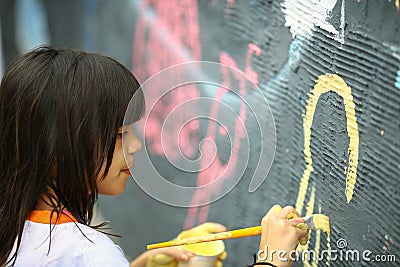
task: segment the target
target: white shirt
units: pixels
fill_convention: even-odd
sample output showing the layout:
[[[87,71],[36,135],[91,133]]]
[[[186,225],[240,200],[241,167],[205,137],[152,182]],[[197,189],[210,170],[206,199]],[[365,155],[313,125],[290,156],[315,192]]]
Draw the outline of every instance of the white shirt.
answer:
[[[90,267],[94,266],[111,267],[129,267],[129,263],[120,247],[115,244],[111,239],[104,234],[82,224],[75,222],[66,222],[53,225],[26,220],[21,243],[17,256],[15,267],[24,267],[28,266],[35,267],[43,266],[50,267],[67,267],[72,266],[76,267],[81,266]],[[49,251],[50,231],[50,226],[54,228],[51,233],[51,242]],[[12,256],[15,250],[12,251]]]

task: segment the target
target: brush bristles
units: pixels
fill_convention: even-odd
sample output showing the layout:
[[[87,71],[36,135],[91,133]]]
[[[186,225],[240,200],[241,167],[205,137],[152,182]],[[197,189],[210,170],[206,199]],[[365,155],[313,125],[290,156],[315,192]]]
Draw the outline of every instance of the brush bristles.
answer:
[[[321,214],[315,214],[311,217],[313,217],[313,222],[315,229],[324,231],[325,232],[328,234],[330,234],[330,224],[329,217],[325,215]]]

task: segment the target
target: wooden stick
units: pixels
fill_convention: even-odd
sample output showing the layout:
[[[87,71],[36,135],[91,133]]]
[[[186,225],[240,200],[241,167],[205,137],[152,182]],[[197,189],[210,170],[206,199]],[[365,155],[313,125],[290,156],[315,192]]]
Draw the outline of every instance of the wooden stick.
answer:
[[[222,240],[252,236],[256,236],[261,234],[261,226],[256,226],[247,228],[218,233],[214,234],[210,234],[202,236],[182,239],[180,240],[175,240],[159,243],[147,245],[147,250],[166,247],[185,245],[211,241]]]

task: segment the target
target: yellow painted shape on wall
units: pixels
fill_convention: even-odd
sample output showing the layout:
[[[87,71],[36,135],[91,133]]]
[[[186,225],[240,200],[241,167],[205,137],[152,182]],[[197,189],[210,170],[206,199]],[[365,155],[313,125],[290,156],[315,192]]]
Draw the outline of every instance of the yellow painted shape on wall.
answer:
[[[311,193],[309,201],[306,207],[306,215],[304,216],[309,216],[313,214],[315,203],[315,187],[313,186],[311,190]],[[304,253],[308,251],[308,243],[304,246],[300,246],[298,247],[298,251],[302,253],[302,255],[304,255]],[[311,267],[311,265],[306,256],[303,256],[303,263],[303,267]],[[311,235],[311,230],[309,233],[309,240]]]
[[[319,99],[321,95],[327,92],[332,91],[336,93],[343,98],[347,122],[347,132],[350,139],[348,150],[349,160],[347,171],[345,192],[348,204],[349,203],[353,195],[356,182],[359,150],[359,138],[358,125],[355,112],[355,106],[350,88],[341,77],[335,74],[326,74],[318,77],[318,79],[314,87],[308,94],[309,99],[307,100],[306,112],[303,119],[304,137],[304,154],[306,163],[306,167],[300,182],[300,186],[296,203],[296,208],[299,213],[302,213],[305,198],[307,191],[310,176],[313,171],[311,152],[311,129],[316,108]]]
[[[330,258],[329,256],[331,252],[330,241],[330,234],[327,235],[327,249],[321,253],[321,230],[314,231],[309,231],[309,240],[311,239],[311,235],[315,234],[315,241],[313,250],[309,250],[309,243],[303,246],[299,245],[297,250],[303,262],[303,267],[319,267],[319,261],[320,257],[323,258],[326,254],[326,260],[327,261],[323,262],[324,266],[330,266]],[[315,205],[315,187],[313,184],[311,191],[310,197],[306,207],[306,216],[312,215],[314,213]],[[319,207],[318,213],[321,213],[321,207]]]

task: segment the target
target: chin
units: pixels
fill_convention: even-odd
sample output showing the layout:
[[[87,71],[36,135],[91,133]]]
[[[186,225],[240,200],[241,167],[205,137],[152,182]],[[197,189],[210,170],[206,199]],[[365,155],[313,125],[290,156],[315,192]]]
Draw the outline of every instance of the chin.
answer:
[[[119,190],[121,191],[118,191],[111,195],[109,196],[118,196],[122,194],[124,190]]]
[[[124,189],[124,188],[122,189],[108,190],[104,191],[100,191],[99,194],[107,196],[117,196],[123,193]]]

